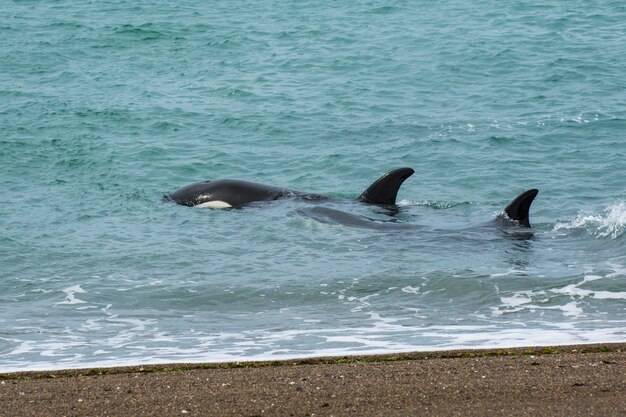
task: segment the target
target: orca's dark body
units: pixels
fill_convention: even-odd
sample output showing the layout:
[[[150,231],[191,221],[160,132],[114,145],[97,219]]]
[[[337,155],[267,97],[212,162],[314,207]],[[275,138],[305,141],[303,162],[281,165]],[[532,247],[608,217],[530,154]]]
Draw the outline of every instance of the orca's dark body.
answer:
[[[385,231],[398,230],[419,230],[424,228],[424,226],[412,224],[392,222],[379,221],[360,215],[350,213],[330,207],[317,206],[311,208],[301,209],[299,212],[320,222],[325,223],[340,224],[345,226],[372,229]],[[532,202],[538,193],[537,189],[532,189],[524,192],[511,201],[503,211],[506,216],[498,216],[498,221],[503,220],[513,220],[518,227],[530,228],[529,216],[529,212]]]
[[[255,202],[276,200],[286,198],[295,198],[307,200],[324,200],[328,198],[318,194],[306,193],[289,189],[239,180],[223,179],[196,183],[184,187],[165,197],[182,205],[200,207],[223,208],[239,207]],[[362,203],[391,206],[395,205],[398,191],[403,182],[415,172],[412,168],[404,167],[386,173],[369,186],[356,200]],[[352,214],[326,207],[316,207],[308,210],[310,216],[322,222],[334,222],[351,226],[379,229],[389,227],[406,228],[412,225],[390,225],[374,221],[365,217]],[[530,228],[529,215],[530,207],[538,192],[535,188],[521,194],[511,201],[504,211],[508,218],[515,221],[523,227]]]
[[[256,201],[270,201],[285,198],[299,198],[309,200],[322,200],[327,197],[316,194],[305,193],[293,190],[245,181],[228,179],[223,179],[192,184],[182,188],[167,197],[180,205],[218,208],[239,207]],[[410,168],[398,168],[382,176],[367,188],[356,200],[367,204],[391,205],[395,204],[398,190],[404,181],[415,172]]]
[[[517,221],[521,225],[530,228],[529,215],[530,207],[534,199],[538,193],[538,189],[531,189],[522,193],[509,203],[509,205],[503,210],[510,219]]]

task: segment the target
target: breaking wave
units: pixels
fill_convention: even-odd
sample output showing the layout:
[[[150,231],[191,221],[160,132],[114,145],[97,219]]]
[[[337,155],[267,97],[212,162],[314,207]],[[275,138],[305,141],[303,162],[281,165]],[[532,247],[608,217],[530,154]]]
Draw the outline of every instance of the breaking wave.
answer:
[[[599,214],[589,213],[582,213],[572,220],[563,222],[557,222],[554,227],[554,231],[585,228],[591,235],[600,238],[605,238],[609,237],[613,239],[617,239],[623,235],[626,228],[626,202],[622,201],[611,205],[606,208],[603,213]]]

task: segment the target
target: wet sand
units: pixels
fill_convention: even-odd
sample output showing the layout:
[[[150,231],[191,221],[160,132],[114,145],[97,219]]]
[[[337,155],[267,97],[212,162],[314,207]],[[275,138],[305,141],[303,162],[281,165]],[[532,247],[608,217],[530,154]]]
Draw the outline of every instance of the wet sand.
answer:
[[[610,416],[626,416],[626,343],[613,344],[504,349],[450,351],[373,356],[356,356],[269,362],[249,362],[222,364],[181,364],[150,366],[0,374],[0,416],[138,416],[144,415],[167,416],[371,416],[446,415],[481,416],[491,415]]]

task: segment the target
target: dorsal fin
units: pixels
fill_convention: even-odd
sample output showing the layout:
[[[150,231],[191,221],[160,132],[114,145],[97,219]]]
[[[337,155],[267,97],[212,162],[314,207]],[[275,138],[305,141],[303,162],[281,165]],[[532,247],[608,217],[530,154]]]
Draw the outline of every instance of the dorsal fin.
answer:
[[[517,221],[522,225],[526,227],[530,227],[529,218],[529,212],[531,204],[538,193],[538,189],[531,189],[524,192],[515,198],[504,210],[504,211],[510,219]]]
[[[390,205],[394,205],[396,201],[397,192],[404,181],[411,176],[415,171],[411,168],[405,167],[396,169],[385,174],[378,179],[365,190],[356,200],[359,201],[371,204]]]

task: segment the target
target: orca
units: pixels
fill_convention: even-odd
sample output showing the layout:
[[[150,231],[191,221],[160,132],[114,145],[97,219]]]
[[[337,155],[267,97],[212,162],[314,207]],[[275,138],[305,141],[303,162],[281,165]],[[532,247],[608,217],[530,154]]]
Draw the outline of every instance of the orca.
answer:
[[[529,216],[530,206],[537,195],[539,191],[536,189],[531,189],[522,193],[512,200],[504,210],[504,212],[508,218],[517,222],[522,226],[530,228]]]
[[[165,199],[172,200],[179,204],[187,206],[213,208],[234,208],[243,206],[254,202],[275,200],[289,198],[308,200],[325,200],[329,198],[316,194],[306,193],[289,189],[233,179],[221,179],[196,183],[183,187],[171,194],[164,196]],[[359,202],[377,205],[395,205],[398,191],[403,182],[415,172],[412,168],[403,167],[392,170],[380,177],[365,190],[355,201]]]
[[[300,215],[304,215],[322,223],[333,224],[339,224],[345,226],[363,228],[386,231],[397,230],[420,230],[425,229],[425,226],[403,223],[376,220],[360,215],[350,213],[329,207],[321,206],[317,206],[310,208],[297,210]],[[503,226],[516,225],[525,228],[531,228],[529,220],[529,213],[531,205],[538,193],[538,189],[531,189],[522,193],[512,200],[505,208],[501,214],[496,217],[496,221],[501,221]]]

